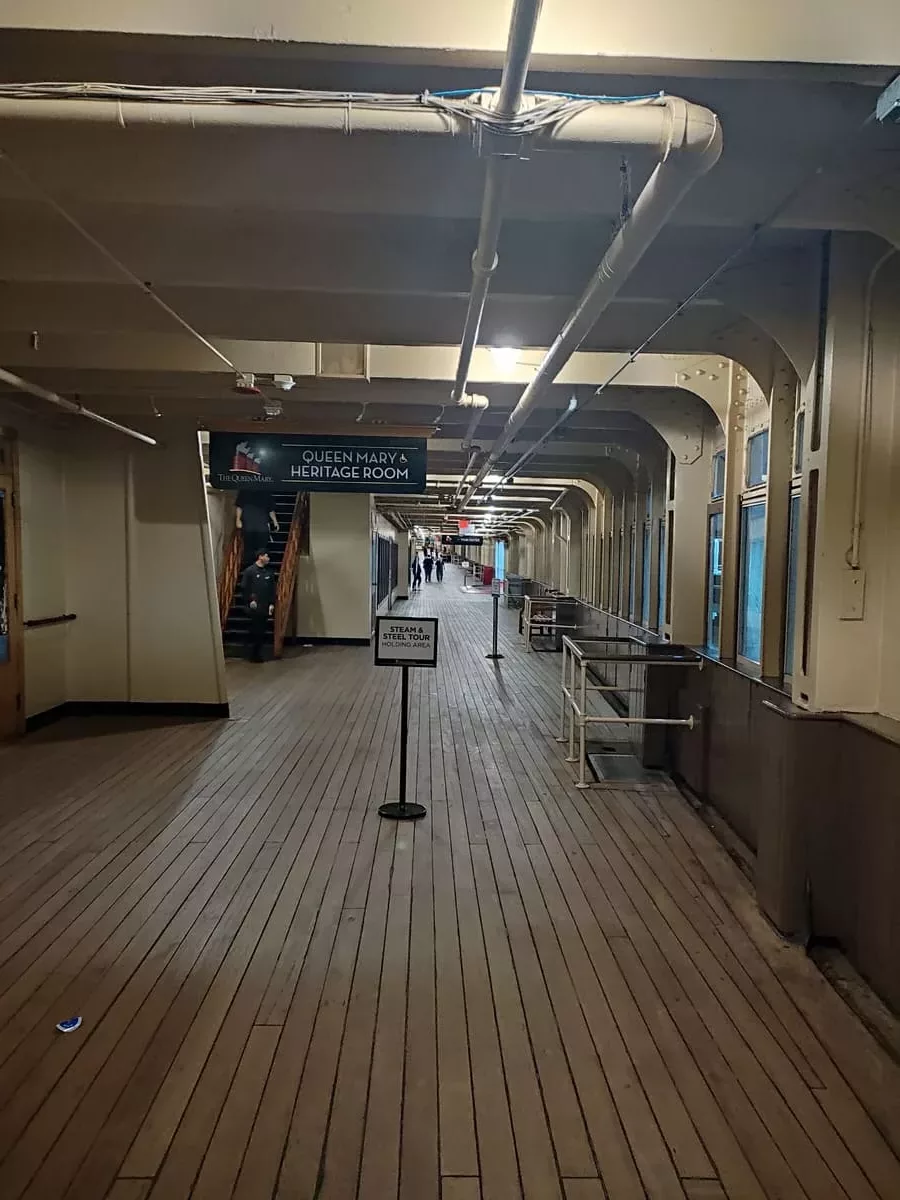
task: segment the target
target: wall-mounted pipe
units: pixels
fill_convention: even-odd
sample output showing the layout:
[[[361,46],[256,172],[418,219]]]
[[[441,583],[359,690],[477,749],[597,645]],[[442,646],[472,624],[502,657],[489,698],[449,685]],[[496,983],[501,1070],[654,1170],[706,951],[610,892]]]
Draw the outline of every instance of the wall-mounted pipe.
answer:
[[[465,397],[472,357],[476,346],[492,278],[498,263],[498,247],[506,193],[508,189],[512,164],[516,158],[495,153],[488,158],[477,243],[472,259],[472,281],[462,335],[452,398],[459,403]],[[506,54],[500,85],[493,108],[497,117],[509,119],[516,115],[521,105],[542,0],[515,0],[510,22]],[[482,416],[482,410],[475,410],[463,441],[465,446],[469,446]]]
[[[464,506],[513,440],[542,395],[553,382],[616,295],[693,183],[714,165],[721,153],[722,142],[719,124],[715,115],[677,98],[666,98],[665,106],[669,124],[666,150],[635,203],[630,216],[617,233],[575,308],[547,353],[478,471],[462,502]]]
[[[100,424],[117,432],[152,446],[158,445],[155,439],[129,427],[122,425],[91,410],[78,402],[69,400],[52,391],[30,382],[5,369],[0,368],[0,380],[8,384],[17,390],[32,395],[66,411]]]

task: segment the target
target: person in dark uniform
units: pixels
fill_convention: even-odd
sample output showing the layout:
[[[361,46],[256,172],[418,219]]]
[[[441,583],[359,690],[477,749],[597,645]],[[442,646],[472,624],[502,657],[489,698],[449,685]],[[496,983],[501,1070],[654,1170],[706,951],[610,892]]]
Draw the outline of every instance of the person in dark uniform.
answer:
[[[426,584],[431,582],[432,573],[434,564],[434,559],[430,549],[426,549],[424,557],[423,564],[425,579]]]
[[[250,661],[263,662],[263,650],[269,618],[275,614],[276,575],[269,568],[269,558],[266,547],[258,549],[255,561],[243,571],[241,578],[242,596],[249,615],[248,643]]]
[[[444,570],[444,566],[443,553],[437,553],[435,563],[436,579],[438,583],[443,582]]]
[[[248,566],[254,563],[256,553],[259,548],[268,546],[271,532],[278,532],[279,524],[274,507],[274,499],[269,492],[248,490],[239,491],[236,501],[236,527],[242,530],[244,541],[244,565]]]

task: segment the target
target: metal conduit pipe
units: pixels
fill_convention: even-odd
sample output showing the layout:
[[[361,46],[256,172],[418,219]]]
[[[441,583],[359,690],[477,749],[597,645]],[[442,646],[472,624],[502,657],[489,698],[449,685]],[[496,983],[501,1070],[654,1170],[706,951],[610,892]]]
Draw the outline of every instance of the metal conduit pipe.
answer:
[[[616,295],[693,183],[714,165],[721,153],[722,142],[720,126],[714,114],[677,98],[665,98],[665,109],[668,119],[668,137],[663,155],[637,199],[630,215],[617,233],[574,309],[511,413],[503,430],[492,446],[462,501],[464,507],[518,433],[544,392],[554,381]]]
[[[10,385],[18,391],[32,395],[66,411],[83,417],[148,445],[157,446],[155,439],[136,430],[118,423],[95,412],[76,401],[69,400],[52,391],[30,382],[5,369],[0,368],[0,380]]]
[[[471,450],[470,456],[453,496],[452,507],[455,508],[458,503],[467,478],[474,466],[475,461],[480,451],[480,447],[476,447]]]
[[[462,115],[426,106],[410,97],[409,105],[358,103],[336,94],[332,100],[305,105],[196,102],[83,98],[11,97],[0,92],[0,119],[5,123],[56,122],[108,126],[120,137],[144,127],[180,127],[192,132],[214,129],[289,132],[303,131],[366,136],[470,137],[472,123]],[[680,104],[686,107],[687,140],[692,143],[703,135],[715,118],[709,110],[670,96],[641,102],[613,104],[603,100],[587,101],[524,137],[524,151],[537,152],[557,150],[594,149],[600,144],[614,149],[645,149],[662,153],[667,151],[670,107]]]
[[[498,263],[497,252],[513,158],[494,154],[488,159],[477,243],[472,259],[472,282],[461,340],[457,369],[451,399],[458,403],[464,401],[473,352],[477,343],[490,285]],[[515,116],[521,104],[542,0],[515,0],[510,22],[506,54],[500,85],[493,108],[497,116],[507,119]],[[463,441],[464,448],[469,448],[485,408],[475,408]],[[461,487],[465,485],[467,473],[461,479]]]

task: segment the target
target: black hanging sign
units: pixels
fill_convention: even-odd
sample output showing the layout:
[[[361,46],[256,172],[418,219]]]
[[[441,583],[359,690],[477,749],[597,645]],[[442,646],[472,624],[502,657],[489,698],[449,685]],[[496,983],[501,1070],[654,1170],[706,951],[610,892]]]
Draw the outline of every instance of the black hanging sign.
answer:
[[[442,544],[457,547],[479,547],[483,545],[483,537],[474,535],[453,534],[453,535],[442,535]]]
[[[397,437],[365,437],[272,433],[231,433],[214,431],[210,433],[209,456],[211,485],[216,489],[275,491],[281,490],[378,493],[387,494],[419,494],[426,490],[427,443],[425,438]]]

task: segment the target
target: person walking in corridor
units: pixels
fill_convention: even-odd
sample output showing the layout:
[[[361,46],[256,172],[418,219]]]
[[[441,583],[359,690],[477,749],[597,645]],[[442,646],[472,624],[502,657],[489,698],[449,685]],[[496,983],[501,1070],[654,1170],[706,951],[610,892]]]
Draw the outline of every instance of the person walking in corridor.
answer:
[[[249,617],[248,642],[250,660],[254,662],[264,662],[263,652],[269,618],[273,616],[275,610],[276,578],[274,572],[269,569],[269,556],[265,547],[258,549],[255,561],[243,571],[241,578],[242,595]]]
[[[439,553],[436,557],[435,569],[436,573],[436,580],[439,584],[443,582],[444,570],[444,562],[442,554]]]
[[[412,587],[411,589],[414,593],[420,589],[422,581],[422,567],[418,554],[415,554],[411,564],[411,573]]]
[[[426,584],[431,582],[431,580],[434,564],[434,559],[430,550],[426,550],[425,553],[423,563],[425,579]]]

